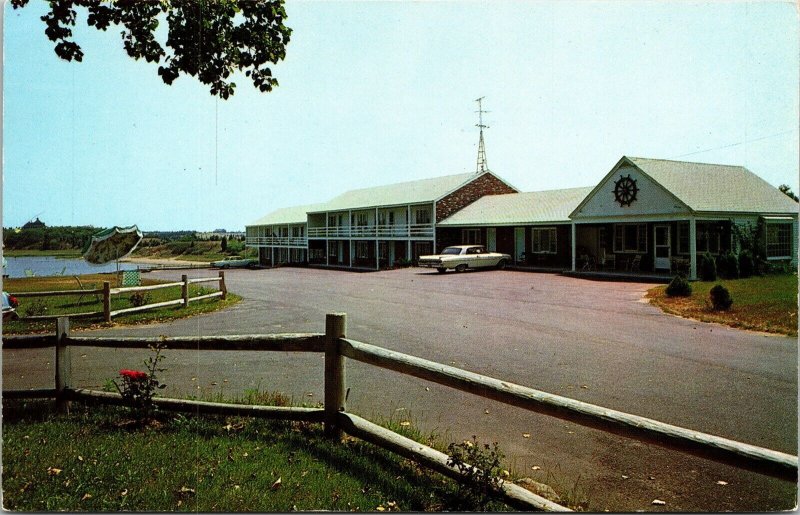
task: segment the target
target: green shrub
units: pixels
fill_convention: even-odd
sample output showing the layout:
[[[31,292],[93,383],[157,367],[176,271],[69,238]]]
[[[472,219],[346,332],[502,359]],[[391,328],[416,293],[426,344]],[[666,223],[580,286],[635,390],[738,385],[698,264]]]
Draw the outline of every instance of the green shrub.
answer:
[[[665,291],[666,295],[671,296],[689,297],[692,292],[692,287],[684,275],[676,275],[668,285]]]
[[[733,301],[727,288],[718,283],[711,289],[709,293],[711,304],[713,309],[719,311],[724,311],[729,309],[733,303]]]
[[[459,489],[456,495],[449,503],[448,510],[463,511],[484,511],[488,503],[498,497],[502,488],[504,471],[501,466],[501,462],[504,457],[496,442],[492,446],[480,443],[476,436],[473,436],[472,441],[466,440],[460,444],[450,443],[447,451],[449,455],[447,465],[456,468],[468,480],[464,483],[459,483]]]
[[[138,307],[143,306],[149,304],[151,301],[150,297],[147,293],[143,292],[136,292],[131,295],[129,299],[133,307]]]
[[[717,278],[717,269],[716,262],[714,258],[710,253],[706,252],[702,257],[700,265],[700,274],[701,280],[706,281],[715,281]]]
[[[721,277],[727,279],[738,279],[740,274],[738,258],[730,251],[720,256],[717,261],[718,272]]]
[[[750,277],[754,274],[755,270],[755,264],[752,255],[746,251],[739,254],[738,260],[739,270],[739,276],[742,278],[746,278]]]

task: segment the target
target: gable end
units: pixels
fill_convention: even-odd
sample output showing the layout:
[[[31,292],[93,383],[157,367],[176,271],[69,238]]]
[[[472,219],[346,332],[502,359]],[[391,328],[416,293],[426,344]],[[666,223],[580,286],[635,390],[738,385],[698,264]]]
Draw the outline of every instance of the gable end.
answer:
[[[443,197],[436,202],[436,223],[438,223],[482,197],[488,195],[496,195],[501,194],[516,193],[516,190],[501,180],[490,173],[485,173]]]

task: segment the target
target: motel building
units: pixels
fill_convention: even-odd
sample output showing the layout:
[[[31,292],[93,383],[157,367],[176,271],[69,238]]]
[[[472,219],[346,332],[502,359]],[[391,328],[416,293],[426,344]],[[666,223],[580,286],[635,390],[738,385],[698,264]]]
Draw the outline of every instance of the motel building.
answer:
[[[766,260],[796,266],[798,246],[798,203],[744,167],[627,157],[623,156],[597,186],[522,193],[490,171],[455,175],[349,191],[323,204],[277,210],[246,227],[246,245],[258,248],[261,265],[298,264],[371,270],[387,268],[457,244],[483,244],[490,250],[510,254],[515,267],[591,275],[668,276],[681,272],[696,280],[700,257],[707,252],[715,256],[738,250],[736,234],[758,230]]]

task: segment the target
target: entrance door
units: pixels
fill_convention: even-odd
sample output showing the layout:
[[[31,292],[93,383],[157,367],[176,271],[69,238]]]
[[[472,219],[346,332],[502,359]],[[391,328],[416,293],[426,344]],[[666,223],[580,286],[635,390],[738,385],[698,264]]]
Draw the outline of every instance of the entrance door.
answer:
[[[654,266],[655,269],[665,269],[670,270],[671,247],[670,234],[670,226],[666,225],[656,225],[654,228],[654,251],[655,255]]]
[[[523,260],[523,255],[525,252],[525,227],[517,227],[514,229],[515,249],[515,255],[512,257],[517,264]]]
[[[496,252],[496,228],[487,228],[487,250],[491,252]]]

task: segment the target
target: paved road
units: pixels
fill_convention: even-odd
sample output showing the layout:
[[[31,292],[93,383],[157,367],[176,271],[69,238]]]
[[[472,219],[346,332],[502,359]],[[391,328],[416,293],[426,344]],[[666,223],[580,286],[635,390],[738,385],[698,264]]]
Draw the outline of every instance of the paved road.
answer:
[[[436,274],[419,268],[363,274],[309,269],[283,269],[227,272],[228,288],[246,299],[229,310],[163,325],[99,331],[95,334],[177,335],[323,331],[327,312],[348,312],[348,337],[550,392],[789,453],[797,454],[797,340],[737,330],[668,316],[641,300],[649,285],[590,281],[553,275],[506,271]],[[499,441],[511,467],[549,485],[574,500],[589,499],[592,511],[668,510],[673,511],[755,511],[793,508],[797,486],[493,402],[358,363],[348,361],[349,410],[374,419],[411,419],[423,429],[457,441],[475,435],[485,441]],[[285,391],[297,402],[313,403],[322,400],[322,358],[318,355],[272,353],[178,352],[167,353],[167,395],[238,395],[249,387]],[[97,386],[121,368],[138,365],[146,355],[132,351],[87,349],[73,354],[73,373],[79,386]],[[3,353],[4,388],[46,386],[40,380],[52,377],[50,353]],[[653,499],[665,500],[665,507],[652,506]]]

